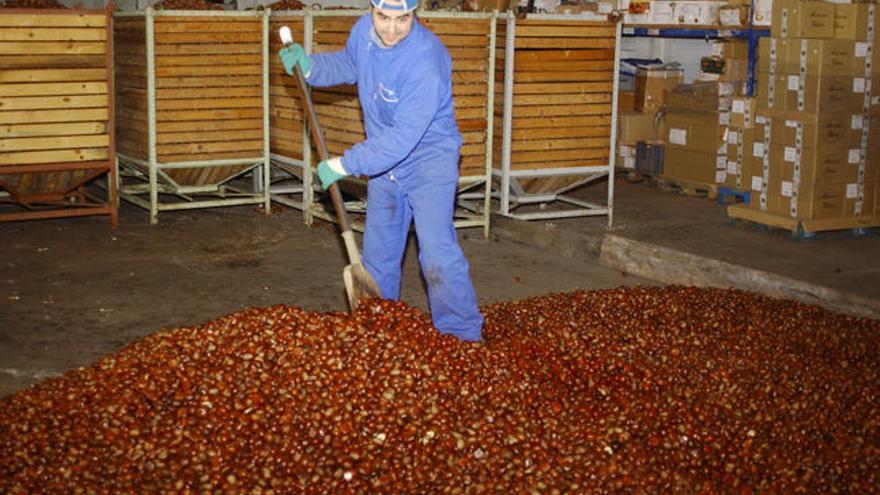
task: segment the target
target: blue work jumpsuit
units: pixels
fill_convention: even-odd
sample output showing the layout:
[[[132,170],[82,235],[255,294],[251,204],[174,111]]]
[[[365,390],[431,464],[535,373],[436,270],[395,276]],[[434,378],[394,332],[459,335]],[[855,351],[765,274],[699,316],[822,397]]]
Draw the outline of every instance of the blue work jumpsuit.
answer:
[[[384,298],[399,299],[402,260],[410,224],[414,220],[419,246],[419,261],[426,282],[433,324],[439,330],[469,341],[480,340],[483,318],[478,310],[474,289],[468,273],[468,264],[459,246],[453,222],[453,212],[457,184],[461,139],[454,116],[451,76],[451,59],[443,43],[416,19],[408,36],[392,47],[382,47],[369,14],[357,20],[342,51],[313,55],[308,80],[310,85],[321,87],[356,83],[364,117],[367,139],[345,151],[341,163],[349,175],[369,177],[363,258],[364,264],[377,283]]]

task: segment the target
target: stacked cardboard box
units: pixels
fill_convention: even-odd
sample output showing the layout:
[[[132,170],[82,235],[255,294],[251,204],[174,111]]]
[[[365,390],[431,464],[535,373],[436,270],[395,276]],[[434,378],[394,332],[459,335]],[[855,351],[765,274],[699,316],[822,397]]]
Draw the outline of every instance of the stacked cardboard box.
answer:
[[[666,132],[663,176],[668,179],[691,182],[707,185],[728,183],[728,154],[739,145],[739,134],[730,131],[733,100],[742,95],[742,84],[730,82],[703,82],[680,86],[668,95],[666,113]],[[735,184],[739,177],[735,166],[730,179]]]
[[[665,126],[660,110],[664,107],[668,92],[683,81],[683,70],[677,67],[660,66],[639,69],[636,76],[633,106],[627,111],[618,111],[618,155],[617,162],[625,169],[638,169],[646,173],[655,173],[657,168],[652,165],[647,167],[639,167],[636,158],[636,147],[639,142],[651,144],[662,143]],[[622,97],[618,103],[627,101]]]
[[[867,218],[877,215],[878,165],[880,144],[878,130],[871,125],[880,123],[871,116],[878,108],[878,59],[874,34],[880,25],[880,6],[873,4],[841,4],[794,0],[775,0],[770,38],[761,39],[759,47],[756,104],[750,151],[744,166],[746,183],[752,191],[750,208],[802,222],[806,221]]]

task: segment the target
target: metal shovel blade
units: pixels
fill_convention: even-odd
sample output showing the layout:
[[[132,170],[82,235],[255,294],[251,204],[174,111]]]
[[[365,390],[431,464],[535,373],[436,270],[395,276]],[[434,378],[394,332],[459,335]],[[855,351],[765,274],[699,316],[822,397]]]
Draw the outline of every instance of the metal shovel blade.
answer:
[[[356,309],[360,300],[364,298],[381,298],[381,294],[376,284],[373,279],[365,268],[361,263],[354,263],[346,266],[343,271],[343,279],[348,300],[350,311],[353,313]]]

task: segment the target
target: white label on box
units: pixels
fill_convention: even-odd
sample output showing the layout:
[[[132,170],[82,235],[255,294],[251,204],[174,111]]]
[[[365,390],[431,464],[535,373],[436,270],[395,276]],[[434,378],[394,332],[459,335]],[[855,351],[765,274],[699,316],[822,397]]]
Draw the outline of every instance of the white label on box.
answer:
[[[753,176],[752,178],[751,185],[751,189],[755,191],[761,191],[763,188],[763,178],[759,176]]]
[[[865,79],[863,78],[853,78],[853,92],[858,93],[864,93],[865,91]]]
[[[864,124],[863,115],[859,114],[853,114],[852,117],[851,125],[851,129],[862,129]]]
[[[784,197],[790,197],[792,196],[793,186],[793,182],[783,181],[781,187],[781,195]]]
[[[725,154],[721,154],[717,156],[716,157],[716,170],[724,170],[727,164],[727,160],[726,153]]]
[[[726,178],[726,172],[724,171],[717,171],[715,181],[716,183],[720,183],[725,182]]]
[[[669,131],[669,139],[670,143],[683,146],[687,145],[687,129],[671,128]]]
[[[848,163],[852,164],[856,164],[860,162],[860,149],[856,148],[854,148],[849,150],[848,157]]]
[[[727,138],[727,143],[731,145],[737,145],[739,142],[739,133],[737,132],[729,132]]]
[[[730,116],[729,112],[724,111],[726,112],[720,112],[719,115],[719,124],[724,126],[729,125],[730,121]]]
[[[864,57],[867,55],[869,44],[864,42],[855,42],[855,57]]]
[[[796,91],[798,90],[800,85],[799,76],[793,75],[789,75],[787,84],[788,90],[792,91]]]
[[[798,123],[797,121],[793,120],[786,120],[785,123],[786,127],[795,128],[797,127]]]
[[[760,115],[755,117],[755,122],[758,124],[766,124],[767,122],[767,117],[762,115]]]
[[[796,157],[796,149],[793,147],[785,147],[784,154],[784,160],[790,162],[794,162]]]
[[[732,103],[732,112],[741,114],[745,113],[745,101],[740,99],[735,99]]]
[[[858,197],[858,184],[856,183],[851,183],[846,185],[846,198],[849,199],[853,199]]]
[[[736,174],[737,168],[737,163],[734,161],[727,161],[727,173],[732,174]]]
[[[634,157],[626,156],[628,157],[624,157],[624,168],[628,169],[632,169],[635,168],[635,159]]]
[[[762,142],[757,142],[753,143],[753,156],[756,157],[763,157],[764,155],[764,143]]]
[[[740,25],[741,21],[739,11],[734,9],[719,9],[720,24],[725,25]]]

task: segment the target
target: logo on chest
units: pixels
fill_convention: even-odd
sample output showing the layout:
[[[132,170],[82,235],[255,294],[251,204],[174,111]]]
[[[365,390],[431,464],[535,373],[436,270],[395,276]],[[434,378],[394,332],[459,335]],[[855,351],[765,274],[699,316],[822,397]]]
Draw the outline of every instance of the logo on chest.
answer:
[[[399,97],[397,93],[392,89],[387,87],[381,82],[379,82],[378,87],[377,93],[379,97],[385,102],[390,103],[395,103],[399,102]]]

